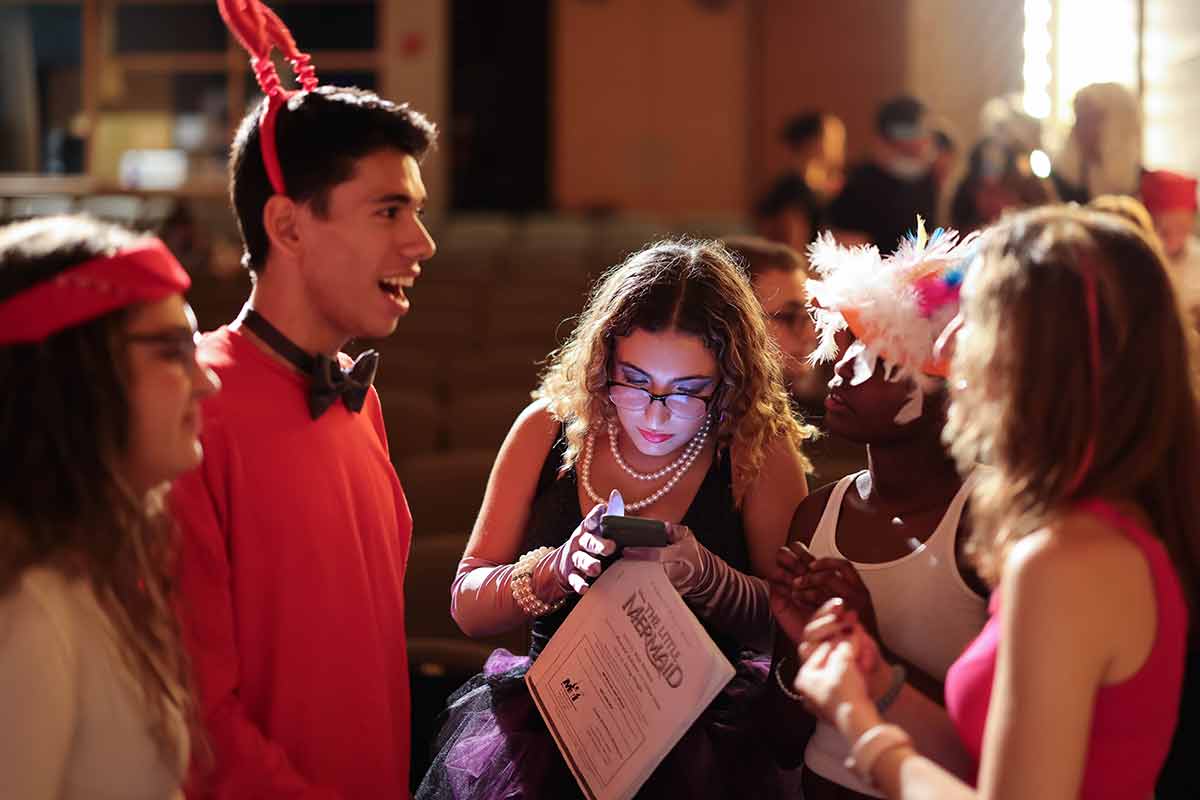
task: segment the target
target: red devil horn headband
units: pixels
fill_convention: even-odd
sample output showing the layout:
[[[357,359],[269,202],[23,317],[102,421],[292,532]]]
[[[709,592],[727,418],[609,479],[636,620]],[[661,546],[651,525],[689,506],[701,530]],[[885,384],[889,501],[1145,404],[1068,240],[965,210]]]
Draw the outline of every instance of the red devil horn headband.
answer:
[[[289,30],[275,13],[258,0],[217,0],[218,9],[227,27],[251,57],[251,66],[258,82],[268,100],[268,106],[259,123],[261,148],[265,169],[276,194],[287,195],[276,147],[275,126],[278,110],[293,93],[284,89],[270,56],[271,50],[276,47],[290,64],[303,91],[313,91],[318,83],[310,55],[300,52]]]

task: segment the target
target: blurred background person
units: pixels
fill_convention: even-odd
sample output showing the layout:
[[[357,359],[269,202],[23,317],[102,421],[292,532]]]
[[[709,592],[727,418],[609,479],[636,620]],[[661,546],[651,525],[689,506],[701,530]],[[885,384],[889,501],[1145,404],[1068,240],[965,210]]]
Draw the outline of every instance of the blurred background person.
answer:
[[[813,364],[807,359],[817,346],[815,327],[807,309],[807,281],[809,277],[806,258],[791,248],[756,237],[732,236],[722,240],[727,249],[747,267],[754,292],[767,315],[768,329],[784,356],[783,371],[793,405],[805,421],[818,427],[821,436],[805,442],[805,453],[813,466],[807,480],[811,489],[820,487],[848,472],[856,471],[865,466],[865,452],[862,447],[829,428],[825,423],[826,412],[825,401],[833,371],[832,364]]]
[[[1108,82],[1091,84],[1079,90],[1074,99],[1075,120],[1065,144],[1053,160],[1051,176],[1062,201],[1084,203],[1101,194],[1137,194],[1140,178],[1143,140],[1142,117],[1139,100],[1130,90],[1121,84]]]
[[[937,201],[937,183],[933,169],[933,138],[925,104],[914,97],[903,95],[881,104],[876,116],[876,138],[870,159],[851,170],[844,189],[830,206],[829,221],[839,241],[848,244],[866,243],[875,245],[883,252],[891,252],[911,227],[917,214],[929,222],[936,221]]]
[[[1043,205],[1053,200],[1053,187],[1035,175],[1030,168],[1029,153],[1018,150],[1001,140],[989,137],[978,142],[971,150],[963,178],[954,191],[950,207],[950,222],[955,228],[967,231],[978,230],[999,220],[1006,211]]]
[[[767,316],[768,330],[784,355],[783,369],[785,381],[793,400],[807,418],[816,412],[824,398],[828,370],[810,365],[806,359],[816,346],[815,328],[806,308],[805,284],[808,278],[805,258],[794,249],[783,244],[752,236],[728,236],[721,242],[746,268],[755,294]]]
[[[788,153],[789,162],[786,168],[757,200],[752,212],[755,230],[765,238],[782,243],[802,252],[825,224],[828,205],[841,191],[845,181],[846,137],[845,126],[839,118],[831,114],[813,111],[795,115],[788,120],[783,129],[781,139]]]
[[[782,138],[791,158],[790,173],[798,176],[824,207],[841,192],[845,182],[846,158],[846,128],[841,119],[831,113],[813,111],[796,115],[787,121],[782,133]]]
[[[987,101],[980,113],[981,137],[970,150],[962,177],[947,198],[948,220],[951,226],[963,231],[977,230],[998,220],[1005,211],[1036,206],[1054,201],[1056,196],[1052,182],[1035,174],[1032,161],[1041,147],[1041,123],[1022,110],[1020,97],[1004,96]]]
[[[1197,180],[1190,176],[1165,170],[1153,170],[1143,173],[1141,185],[1142,201],[1152,218],[1154,227],[1165,251],[1168,269],[1175,283],[1182,304],[1194,326],[1200,326],[1200,244],[1194,232],[1197,212]]]

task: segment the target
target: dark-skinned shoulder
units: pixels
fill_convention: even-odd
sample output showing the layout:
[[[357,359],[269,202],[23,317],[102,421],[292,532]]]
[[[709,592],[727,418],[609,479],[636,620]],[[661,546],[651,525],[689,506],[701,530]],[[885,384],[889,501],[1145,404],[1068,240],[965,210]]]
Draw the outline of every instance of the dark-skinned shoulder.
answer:
[[[789,529],[788,542],[799,541],[805,545],[809,546],[819,524],[830,496],[838,482],[834,481],[823,486],[808,495],[800,504],[794,513]]]

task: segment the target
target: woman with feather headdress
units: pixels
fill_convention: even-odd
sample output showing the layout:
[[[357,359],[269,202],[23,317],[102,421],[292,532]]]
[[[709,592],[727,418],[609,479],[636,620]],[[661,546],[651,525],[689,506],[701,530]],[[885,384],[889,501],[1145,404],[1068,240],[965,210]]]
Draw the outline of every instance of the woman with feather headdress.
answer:
[[[780,549],[772,582],[772,606],[782,630],[798,642],[810,614],[832,597],[840,597],[885,644],[897,663],[896,686],[906,678],[939,703],[947,667],[986,622],[986,590],[967,561],[964,549],[970,530],[963,510],[973,481],[961,478],[940,437],[946,420],[945,364],[932,356],[937,335],[957,313],[962,264],[977,238],[939,229],[928,236],[921,219],[895,252],[883,259],[874,246],[842,247],[825,235],[809,251],[815,277],[807,287],[821,343],[809,358],[814,362],[838,360],[826,404],[826,428],[834,434],[866,446],[869,467],[816,491],[796,510],[787,547]],[[809,799],[879,796],[843,764],[849,751],[832,726],[821,722],[804,748],[788,745],[804,758],[804,796]],[[887,714],[912,729],[933,706],[928,700],[907,697]],[[926,745],[947,763],[964,763],[966,753],[952,740]],[[794,660],[780,660],[781,687],[796,667]]]

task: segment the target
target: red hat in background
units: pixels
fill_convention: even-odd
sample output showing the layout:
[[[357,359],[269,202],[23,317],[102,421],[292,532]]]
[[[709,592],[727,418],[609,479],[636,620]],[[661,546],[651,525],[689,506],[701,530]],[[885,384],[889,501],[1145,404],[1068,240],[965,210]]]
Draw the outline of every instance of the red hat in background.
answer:
[[[1141,181],[1140,190],[1142,202],[1152,214],[1181,210],[1197,211],[1197,179],[1183,174],[1164,170],[1144,171]]]

